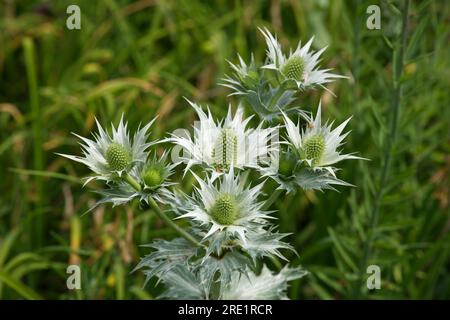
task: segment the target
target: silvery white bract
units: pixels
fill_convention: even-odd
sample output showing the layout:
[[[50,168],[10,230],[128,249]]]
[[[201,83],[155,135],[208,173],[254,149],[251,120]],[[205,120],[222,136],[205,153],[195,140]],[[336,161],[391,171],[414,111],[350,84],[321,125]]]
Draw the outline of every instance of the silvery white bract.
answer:
[[[260,193],[263,186],[262,183],[252,188],[245,186],[239,175],[235,175],[232,169],[214,182],[208,176],[205,181],[194,174],[195,177],[200,187],[195,187],[196,193],[191,199],[192,204],[188,212],[178,218],[190,218],[207,226],[209,230],[204,236],[205,239],[217,232],[223,232],[235,236],[245,242],[246,240],[246,233],[250,230],[256,228],[260,225],[266,223],[266,219],[272,218],[267,214],[271,213],[261,210],[263,203],[257,201],[257,197]]]
[[[333,170],[331,174],[329,170],[323,168],[313,168],[301,163],[306,163],[299,159],[297,153],[290,150],[280,156],[281,158],[274,156],[269,166],[263,167],[260,170],[263,177],[268,177],[274,180],[278,185],[277,189],[287,191],[285,192],[295,194],[299,189],[308,190],[317,190],[322,191],[326,189],[337,191],[332,185],[353,186],[353,185],[337,178]]]
[[[319,86],[323,87],[323,84],[333,81],[338,78],[346,78],[343,76],[338,75],[328,72],[332,69],[319,69],[320,55],[325,51],[326,47],[316,52],[310,50],[314,37],[312,37],[303,47],[300,41],[295,51],[290,50],[288,57],[282,52],[280,43],[277,40],[266,28],[260,30],[263,34],[265,38],[267,46],[267,52],[268,62],[263,68],[277,71],[285,80],[294,81],[299,89],[304,89],[310,87]]]
[[[146,283],[153,277],[159,277],[158,283],[163,278],[165,274],[169,272],[178,265],[187,265],[189,260],[195,256],[198,252],[198,248],[194,247],[183,238],[176,238],[169,241],[165,240],[156,240],[152,243],[144,246],[154,249],[154,251],[140,260],[139,264],[135,267],[134,271],[140,269],[144,269],[144,273],[146,276]]]
[[[170,298],[188,298],[190,290],[192,289],[191,284],[183,283],[187,286],[185,288],[181,282],[172,282],[172,280],[184,278],[189,274],[187,278],[193,280],[195,284],[196,299],[219,299],[219,291],[211,292],[212,288],[225,283],[229,283],[236,271],[240,272],[244,272],[247,265],[251,265],[251,261],[242,253],[237,250],[231,250],[219,256],[210,255],[202,257],[200,248],[193,246],[183,238],[176,238],[169,241],[163,240],[157,240],[146,247],[151,247],[154,251],[142,259],[134,270],[143,269],[146,276],[146,283],[153,277],[158,277],[158,282],[162,280],[169,288],[164,296]]]
[[[257,275],[249,270],[243,275],[237,273],[231,278],[231,282],[227,284],[223,291],[221,298],[225,300],[284,300],[289,298],[286,296],[288,286],[287,282],[300,278],[306,275],[306,271],[300,268],[293,268],[285,267],[276,274],[273,273],[264,265],[261,272]]]
[[[300,267],[294,268],[285,267],[277,273],[273,273],[264,264],[261,271],[256,273],[241,262],[235,260],[236,264],[229,264],[229,260],[226,255],[223,259],[215,259],[215,266],[208,264],[199,267],[194,264],[190,264],[188,260],[191,256],[185,255],[190,250],[177,250],[173,247],[166,250],[162,250],[156,254],[162,262],[163,267],[157,265],[153,268],[159,270],[158,277],[164,284],[166,289],[160,297],[170,299],[182,299],[205,300],[213,299],[226,300],[261,300],[288,299],[287,294],[288,282],[305,276],[308,273]],[[221,279],[215,282],[213,276],[218,270],[217,264],[221,265],[220,271],[224,271],[229,274],[228,281]],[[170,253],[174,258],[175,263],[170,263],[170,260],[165,257],[162,252]],[[141,263],[141,267],[149,266],[149,261],[144,261],[145,257]],[[182,249],[182,244],[179,244],[179,248]],[[168,244],[158,245],[161,247]],[[149,274],[147,269],[146,273]]]
[[[321,104],[319,104],[318,110],[315,119],[311,116],[307,121],[306,129],[301,129],[299,122],[297,125],[284,114],[285,125],[289,142],[293,149],[299,153],[300,159],[305,161],[310,167],[315,168],[324,169],[328,171],[333,175],[335,170],[331,165],[343,160],[350,159],[364,159],[350,154],[341,154],[338,148],[342,146],[342,142],[349,133],[349,132],[342,134],[345,127],[351,118],[348,119],[332,131],[333,122],[329,125],[327,121],[323,127],[321,123]]]
[[[96,191],[104,197],[95,204],[112,203],[113,207],[125,204],[136,198],[140,200],[143,203],[148,203],[148,198],[150,197],[154,199],[159,203],[166,203],[174,198],[169,188],[169,187],[175,184],[169,180],[170,176],[174,173],[173,171],[177,164],[167,164],[167,154],[166,152],[159,158],[155,155],[145,163],[139,162],[133,167],[129,173],[129,175],[139,183],[141,187],[140,191],[136,190],[127,183],[122,181],[111,185],[108,189]]]
[[[87,139],[74,133],[75,136],[82,140],[81,146],[84,157],[72,155],[60,154],[59,155],[84,164],[96,174],[92,177],[88,178],[85,184],[93,180],[103,180],[110,181],[122,176],[123,173],[130,172],[137,163],[144,163],[147,158],[147,148],[158,142],[146,143],[149,134],[148,131],[155,119],[154,119],[145,126],[137,130],[131,140],[127,128],[127,123],[123,122],[123,115],[117,128],[112,125],[112,136],[106,131],[102,127],[96,118],[98,133],[93,134],[94,140]]]
[[[173,134],[169,141],[181,146],[187,155],[182,160],[187,163],[186,172],[194,165],[201,165],[206,166],[208,170],[213,171],[213,180],[231,168],[259,167],[258,161],[260,157],[264,157],[269,151],[268,141],[272,132],[274,132],[275,128],[262,129],[262,124],[255,129],[246,128],[251,118],[243,119],[243,109],[239,106],[233,118],[230,107],[228,113],[225,119],[216,123],[213,118],[209,110],[207,115],[196,103],[189,102],[196,112],[199,118],[198,124],[194,126],[194,138]]]

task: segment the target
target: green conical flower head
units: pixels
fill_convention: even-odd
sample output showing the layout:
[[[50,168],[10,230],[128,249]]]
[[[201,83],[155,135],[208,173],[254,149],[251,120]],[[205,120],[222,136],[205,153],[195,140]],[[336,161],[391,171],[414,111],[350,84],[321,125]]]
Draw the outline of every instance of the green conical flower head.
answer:
[[[111,170],[116,171],[121,171],[125,169],[130,165],[131,161],[131,157],[129,153],[123,145],[116,143],[111,143],[107,149],[105,157],[109,166]]]
[[[142,178],[144,182],[147,187],[154,188],[160,186],[161,184],[164,180],[164,166],[160,164],[150,164],[150,165],[146,167],[142,175]]]
[[[228,194],[221,194],[216,200],[209,213],[212,218],[218,223],[222,225],[231,225],[236,219],[238,213],[237,208],[236,199],[232,195]]]
[[[297,56],[291,56],[286,62],[282,68],[282,73],[288,78],[297,80],[301,80],[303,76],[305,65],[304,66],[304,61],[301,57]]]
[[[218,168],[223,169],[228,169],[232,166],[236,164],[237,158],[237,137],[232,129],[222,129],[215,143],[212,156],[215,164]]]
[[[304,143],[303,148],[304,154],[306,158],[312,160],[313,165],[317,164],[322,156],[325,149],[325,140],[323,136],[319,134],[318,134],[308,138]]]

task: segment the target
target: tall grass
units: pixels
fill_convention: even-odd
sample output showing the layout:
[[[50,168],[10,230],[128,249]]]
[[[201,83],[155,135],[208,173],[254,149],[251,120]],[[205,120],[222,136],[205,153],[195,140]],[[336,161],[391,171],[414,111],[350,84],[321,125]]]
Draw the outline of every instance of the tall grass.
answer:
[[[40,171],[44,170],[44,160],[42,146],[42,120],[39,102],[38,83],[36,71],[35,50],[34,44],[31,38],[26,37],[23,41],[24,56],[27,75],[28,92],[31,118],[32,119],[33,149],[33,166],[35,170]],[[45,219],[43,207],[44,195],[44,190],[42,178],[39,176],[35,176],[35,187],[36,197],[34,210],[29,213],[28,222],[28,229],[30,236],[30,247],[32,248],[39,247],[43,245],[45,225]]]

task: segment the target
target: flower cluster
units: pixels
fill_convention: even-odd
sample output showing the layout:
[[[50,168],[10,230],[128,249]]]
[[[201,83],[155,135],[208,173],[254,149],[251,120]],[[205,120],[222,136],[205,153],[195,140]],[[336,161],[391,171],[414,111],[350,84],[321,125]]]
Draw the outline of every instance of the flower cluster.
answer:
[[[223,84],[233,90],[232,95],[237,95],[242,102],[233,114],[231,105],[225,119],[215,120],[208,108],[204,109],[195,103],[188,101],[198,117],[192,136],[173,133],[163,140],[148,142],[150,128],[154,120],[136,132],[131,140],[126,124],[122,118],[117,128],[113,126],[111,135],[97,123],[98,131],[93,140],[79,136],[84,156],[61,155],[86,165],[95,173],[86,182],[96,179],[105,181],[107,187],[99,192],[102,196],[98,203],[126,204],[136,198],[144,209],[150,208],[181,236],[171,240],[157,240],[148,246],[154,250],[142,259],[135,269],[143,269],[148,280],[155,277],[167,287],[162,297],[177,299],[285,299],[288,281],[303,277],[307,272],[300,267],[282,266],[280,260],[288,261],[289,256],[296,253],[293,247],[284,241],[288,234],[279,232],[274,224],[275,212],[269,209],[279,192],[296,192],[302,189],[334,189],[334,185],[350,185],[336,177],[338,162],[349,159],[362,159],[352,154],[343,154],[341,148],[347,133],[342,132],[350,119],[335,127],[327,122],[323,124],[320,102],[314,117],[294,105],[300,93],[312,88],[323,87],[326,83],[344,77],[319,68],[319,58],[326,48],[315,52],[311,49],[313,38],[285,56],[277,39],[266,29],[260,29],[267,43],[267,58],[265,64],[257,65],[253,56],[248,64],[239,56],[239,65],[231,64],[234,74],[225,78]],[[196,182],[192,195],[186,194],[169,180],[177,165],[184,165],[184,175],[192,174]],[[151,157],[149,147],[161,142],[173,144],[182,150],[182,157],[168,160],[168,151],[157,157],[155,151]],[[268,177],[278,184],[279,191],[264,201],[264,187]],[[244,105],[250,106],[254,115],[244,118]],[[257,126],[251,126],[255,114],[261,120]],[[188,221],[189,228],[180,227],[178,220]],[[267,261],[279,267],[277,272],[269,269]],[[260,181],[248,181],[257,175]],[[292,115],[297,116],[296,122],[290,119]],[[280,142],[277,134],[283,132]]]

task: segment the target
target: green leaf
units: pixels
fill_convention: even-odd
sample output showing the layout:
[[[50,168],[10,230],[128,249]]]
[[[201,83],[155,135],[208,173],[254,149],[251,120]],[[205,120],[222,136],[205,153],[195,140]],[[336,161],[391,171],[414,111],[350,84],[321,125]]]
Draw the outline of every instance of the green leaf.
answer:
[[[335,246],[337,252],[344,262],[354,271],[358,270],[358,268],[349,255],[346,251],[342,242],[341,242],[336,234],[333,229],[329,227],[328,229],[327,227],[330,236]]]
[[[43,298],[37,293],[32,289],[25,285],[23,283],[7,274],[1,270],[0,271],[0,281],[4,282],[4,283],[15,291],[21,296],[26,299],[31,300],[43,300]]]
[[[11,248],[18,234],[17,229],[15,229],[7,234],[7,235],[3,240],[1,243],[0,248],[0,267],[4,264]]]

